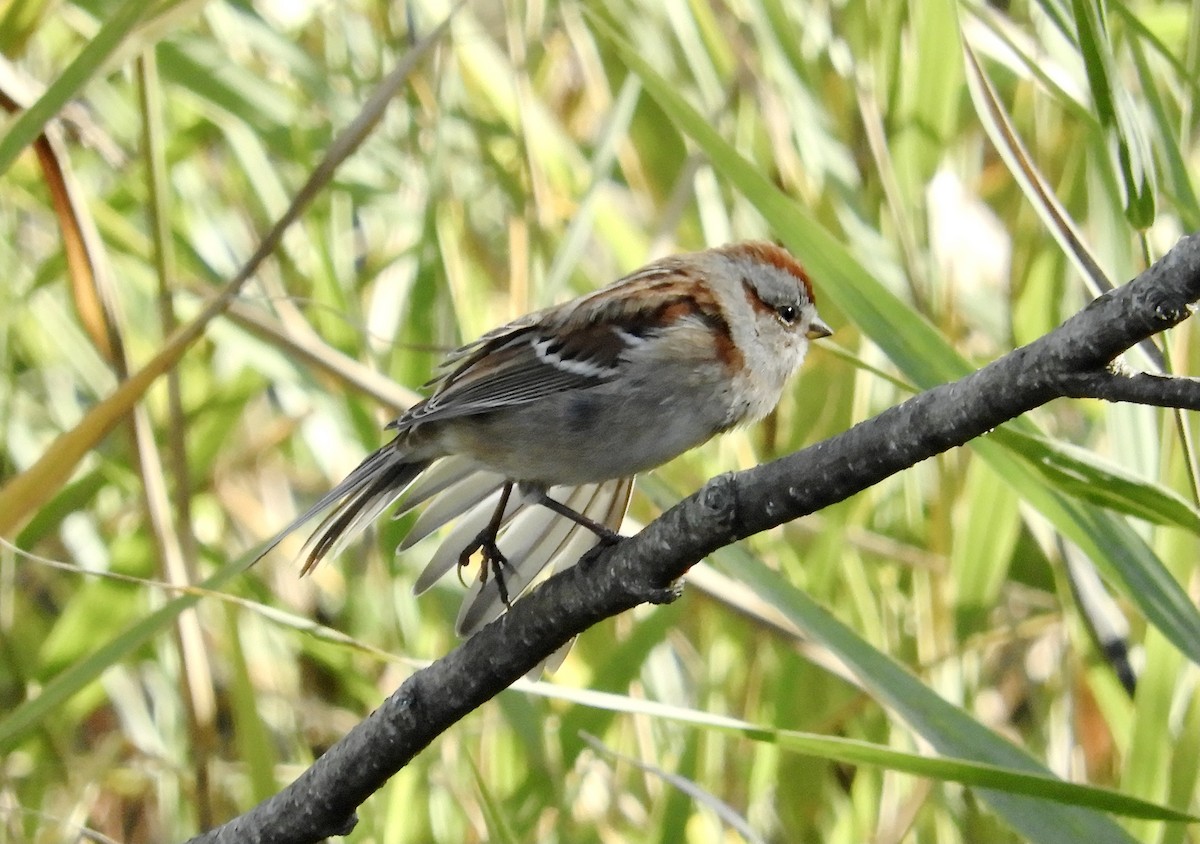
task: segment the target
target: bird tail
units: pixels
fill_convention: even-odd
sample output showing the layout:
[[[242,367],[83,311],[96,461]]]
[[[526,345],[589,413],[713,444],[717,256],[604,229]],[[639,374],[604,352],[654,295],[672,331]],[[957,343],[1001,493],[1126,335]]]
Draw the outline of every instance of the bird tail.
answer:
[[[428,467],[432,461],[423,459],[416,460],[396,447],[394,441],[372,453],[339,484],[272,538],[254,560],[262,559],[286,537],[322,512],[329,510],[306,541],[300,555],[305,560],[300,574],[308,574],[324,557],[338,554],[385,510],[399,498],[416,477]]]
[[[527,498],[514,507],[498,540],[500,550],[506,555],[509,565],[501,571],[506,591],[512,596],[520,594],[536,581],[574,564],[600,540],[592,531]],[[548,492],[551,497],[583,516],[616,532],[620,529],[632,491],[632,477],[573,487],[552,487]],[[497,576],[474,581],[464,600],[456,624],[457,633],[470,636],[504,611],[505,603]],[[494,509],[495,503],[490,500],[464,517],[436,553],[421,577],[426,578],[436,573],[440,558],[446,557],[445,551],[462,546],[463,530],[469,540],[474,524]]]
[[[504,569],[505,590],[514,596],[529,589],[532,583],[574,564],[599,541],[596,534],[579,524],[527,499],[515,509],[499,539],[500,549],[508,555],[510,566]],[[574,487],[552,487],[547,494],[577,513],[616,532],[621,527],[633,487],[633,477],[628,477]],[[504,611],[505,605],[496,576],[484,580],[476,579],[464,597],[455,629],[461,636],[470,636]],[[557,670],[573,644],[574,638],[525,674],[527,679],[538,680],[545,673]],[[455,547],[452,536],[445,541],[444,546]],[[464,519],[470,521],[473,512]]]

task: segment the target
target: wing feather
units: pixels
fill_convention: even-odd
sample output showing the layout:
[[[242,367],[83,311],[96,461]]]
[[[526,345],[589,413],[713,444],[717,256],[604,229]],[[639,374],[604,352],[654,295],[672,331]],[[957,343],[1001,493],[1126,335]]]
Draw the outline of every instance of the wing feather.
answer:
[[[668,258],[565,306],[533,313],[492,331],[447,355],[440,374],[425,386],[435,389],[433,395],[403,414],[389,428],[405,429],[427,422],[479,414],[534,402],[559,392],[590,388],[616,379],[629,351],[643,346],[669,324],[698,324],[722,337],[728,331],[711,296],[698,295],[698,288],[679,262]]]
[[[607,325],[591,325],[568,330],[546,331],[545,327],[525,329],[498,337],[497,341],[482,344],[454,369],[442,377],[433,396],[409,410],[394,426],[402,428],[435,420],[467,416],[534,402],[553,394],[595,386],[611,380],[618,375],[621,355],[637,338]]]

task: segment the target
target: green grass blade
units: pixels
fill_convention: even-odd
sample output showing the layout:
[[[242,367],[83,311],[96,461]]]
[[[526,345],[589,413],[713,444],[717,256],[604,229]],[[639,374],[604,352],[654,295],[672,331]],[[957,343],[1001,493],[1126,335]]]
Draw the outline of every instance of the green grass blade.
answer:
[[[780,576],[741,552],[736,576],[807,634],[823,644],[847,664],[874,697],[903,718],[906,723],[944,755],[1044,777],[1050,772],[1026,753],[988,729],[966,713],[941,698],[892,658],[879,651]],[[1133,840],[1114,822],[1093,810],[1068,806],[1015,793],[998,791],[988,788],[981,791],[996,812],[1027,839],[1052,844],[1068,840],[1099,842],[1129,842]]]
[[[134,624],[46,682],[38,695],[19,704],[0,720],[0,754],[8,753],[33,730],[48,718],[55,716],[66,701],[98,678],[106,670],[127,657],[138,648],[168,630],[180,613],[196,604],[203,595],[198,592],[179,595]],[[245,570],[249,556],[229,564],[203,582],[199,588],[205,590],[215,590]]]
[[[1195,815],[1108,789],[1075,784],[1058,778],[1046,771],[1038,772],[1013,766],[983,763],[963,758],[937,757],[908,752],[866,741],[769,727],[711,713],[618,695],[582,690],[560,690],[550,686],[543,693],[573,701],[585,706],[611,711],[645,715],[741,735],[750,740],[777,745],[790,751],[855,765],[871,765],[925,777],[1038,798],[1060,804],[1077,806],[1137,818],[1186,822],[1200,821]],[[871,648],[864,641],[861,646]]]
[[[1126,218],[1135,229],[1144,230],[1153,223],[1155,215],[1155,172],[1149,145],[1132,105],[1129,94],[1113,72],[1114,64],[1103,4],[1094,0],[1072,0],[1078,40],[1092,93],[1094,105],[1102,125],[1111,138],[1109,148],[1115,159],[1112,163],[1123,187]]]
[[[868,336],[881,347],[906,376],[923,389],[964,375],[971,367],[929,322],[873,278],[832,235],[770,182],[752,164],[735,151],[697,111],[639,55],[610,32],[614,46],[645,86],[681,129],[700,145],[717,169],[749,199],[795,253],[802,256],[820,287],[821,296],[830,299]],[[1103,571],[1125,586],[1141,585],[1123,593],[1194,662],[1200,665],[1200,614],[1157,557],[1116,518],[1097,509],[1070,502],[1057,493],[1046,489],[1042,479],[1003,471],[1013,463],[1010,452],[989,447],[987,439],[977,439],[971,445],[1031,503],[1043,502],[1056,526],[1074,536],[1086,523],[1115,541],[1122,536],[1136,544],[1132,550],[1090,542],[1085,545]],[[1020,420],[1006,427],[1019,431],[1033,431],[1031,424]],[[1014,434],[1005,433],[999,441],[1012,443]],[[1144,506],[1136,500],[1127,502],[1129,508]]]
[[[19,153],[29,145],[43,130],[46,124],[74,97],[100,68],[142,18],[145,11],[154,4],[149,0],[125,0],[71,63],[60,74],[36,102],[18,117],[0,139],[0,176],[7,172]]]

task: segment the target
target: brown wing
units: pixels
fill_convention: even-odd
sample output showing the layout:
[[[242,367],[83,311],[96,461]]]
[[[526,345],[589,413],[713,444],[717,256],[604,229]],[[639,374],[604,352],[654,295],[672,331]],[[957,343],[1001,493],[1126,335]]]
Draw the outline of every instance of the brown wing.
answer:
[[[617,377],[622,352],[628,347],[627,342],[609,326],[592,325],[550,333],[541,326],[525,328],[491,340],[483,338],[455,368],[432,382],[437,387],[434,395],[410,409],[391,426],[401,429],[424,422],[484,413],[505,407],[529,403],[559,392],[596,386]]]
[[[401,430],[425,422],[484,413],[511,406],[529,403],[559,392],[596,386],[617,378],[627,351],[651,341],[667,324],[684,322],[707,328],[697,336],[716,338],[728,345],[729,332],[711,296],[697,296],[697,289],[675,259],[666,259],[566,305],[533,313],[495,330],[452,353],[444,362],[444,372],[427,385],[436,388],[432,397],[410,409],[390,426]]]

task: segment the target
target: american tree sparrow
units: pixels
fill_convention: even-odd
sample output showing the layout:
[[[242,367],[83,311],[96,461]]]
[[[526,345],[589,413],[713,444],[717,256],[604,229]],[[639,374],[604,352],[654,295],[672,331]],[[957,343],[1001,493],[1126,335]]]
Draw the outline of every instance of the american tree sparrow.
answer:
[[[759,420],[776,406],[787,380],[800,366],[810,341],[832,333],[816,312],[810,280],[801,265],[782,249],[769,243],[748,242],[661,259],[595,292],[515,320],[452,352],[429,385],[434,392],[387,426],[397,437],[369,456],[338,485],[275,537],[259,557],[316,514],[330,509],[304,546],[304,572],[341,549],[407,491],[399,515],[433,498],[400,547],[405,548],[464,513],[417,581],[416,592],[424,591],[443,574],[481,550],[484,565],[459,618],[459,632],[470,633],[494,616],[553,559],[571,564],[598,541],[614,541],[626,508],[634,475],[657,466],[735,426]]]

